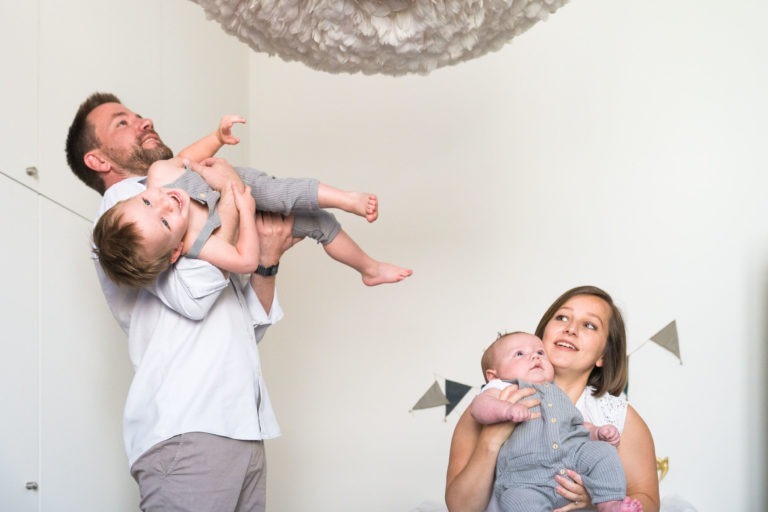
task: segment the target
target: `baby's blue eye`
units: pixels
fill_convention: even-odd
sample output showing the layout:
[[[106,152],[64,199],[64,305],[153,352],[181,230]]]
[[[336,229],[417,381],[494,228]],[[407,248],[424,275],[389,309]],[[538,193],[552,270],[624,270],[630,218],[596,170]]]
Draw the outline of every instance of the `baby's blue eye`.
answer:
[[[523,356],[524,355],[522,351],[517,351],[513,354],[517,357]]]
[[[150,201],[144,198],[142,198],[142,200],[145,206],[151,206],[151,205]]]
[[[168,221],[165,219],[161,219],[162,224],[167,228],[170,228]]]

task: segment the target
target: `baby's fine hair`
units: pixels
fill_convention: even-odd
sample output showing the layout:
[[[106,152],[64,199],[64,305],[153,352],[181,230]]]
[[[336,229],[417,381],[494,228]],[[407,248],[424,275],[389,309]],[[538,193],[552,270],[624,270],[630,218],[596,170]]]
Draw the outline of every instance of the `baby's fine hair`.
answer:
[[[529,334],[523,331],[513,331],[511,332],[498,332],[496,339],[484,350],[481,360],[481,367],[485,381],[487,382],[486,371],[492,368],[494,364],[493,350],[498,343],[503,339],[516,334]]]
[[[137,288],[141,288],[153,282],[159,274],[169,267],[171,254],[164,254],[157,257],[146,257],[142,255],[140,249],[143,244],[144,239],[135,222],[126,222],[120,207],[122,201],[105,212],[98,220],[93,231],[94,253],[98,256],[100,265],[109,279],[118,284]]]

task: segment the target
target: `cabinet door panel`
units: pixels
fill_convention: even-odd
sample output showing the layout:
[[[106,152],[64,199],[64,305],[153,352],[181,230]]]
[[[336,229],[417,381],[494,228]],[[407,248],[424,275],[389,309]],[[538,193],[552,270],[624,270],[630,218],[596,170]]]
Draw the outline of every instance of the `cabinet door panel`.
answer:
[[[37,2],[21,2],[13,0],[0,0],[0,18],[4,24],[0,34],[0,68],[3,74],[0,98],[0,139],[5,142],[3,150],[0,154],[0,171],[33,188],[37,188],[37,178],[26,173],[26,168],[37,165],[36,154],[38,132],[37,91],[37,78],[38,6]]]
[[[4,199],[6,209],[0,219],[0,229],[7,243],[0,252],[0,270],[3,284],[0,303],[0,351],[3,355],[3,361],[0,365],[0,410],[2,414],[2,434],[0,441],[0,501],[3,510],[19,512],[37,511],[38,493],[25,487],[26,482],[38,482],[38,430],[38,311],[37,296],[38,198],[37,194],[0,174],[0,194]]]
[[[47,200],[41,200],[40,275],[41,286],[40,307],[43,313],[40,320],[41,368],[41,472],[45,479],[41,488],[42,508],[45,512],[91,510],[138,510],[138,489],[129,474],[122,438],[122,411],[132,372],[128,356],[126,338],[111,316],[101,293],[90,256],[89,235],[91,223]]]

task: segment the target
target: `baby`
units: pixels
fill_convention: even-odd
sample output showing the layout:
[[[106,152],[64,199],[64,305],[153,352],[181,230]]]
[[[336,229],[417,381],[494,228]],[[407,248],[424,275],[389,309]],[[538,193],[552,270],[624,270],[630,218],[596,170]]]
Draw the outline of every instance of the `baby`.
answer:
[[[207,261],[225,271],[274,275],[276,268],[263,269],[257,265],[258,249],[253,202],[259,210],[295,215],[293,238],[311,237],[320,242],[331,257],[357,270],[367,286],[397,282],[411,275],[411,270],[372,259],[343,231],[333,215],[321,208],[337,208],[362,216],[372,223],[378,216],[378,201],[375,195],[340,190],[312,179],[279,179],[251,169],[235,169],[246,188],[237,180],[233,181],[216,170],[227,165],[220,162],[201,166],[195,163],[213,155],[224,144],[235,144],[240,141],[231,134],[232,124],[244,122],[240,116],[225,116],[216,131],[184,149],[178,158],[156,162],[149,168],[146,181],[147,189],[141,194],[116,204],[101,217],[94,228],[93,238],[100,263],[106,274],[116,283],[136,287],[146,286],[181,256],[197,258]],[[239,215],[219,215],[220,199],[231,195]],[[231,236],[218,236],[239,231],[236,244],[229,243]],[[247,191],[254,199],[242,196]]]
[[[521,331],[500,336],[483,354],[482,365],[487,383],[480,394],[472,401],[470,412],[481,425],[513,420],[519,424],[500,450],[497,461],[494,490],[504,512],[548,511],[567,505],[568,501],[554,491],[556,472],[564,474],[566,469],[572,469],[579,473],[598,511],[603,512],[643,512],[640,502],[626,496],[626,481],[621,462],[614,447],[619,444],[620,437],[615,425],[585,427],[582,416],[565,393],[553,383],[554,370],[546,355],[542,341],[536,336]],[[538,393],[533,397],[541,399],[541,405],[531,409],[522,404],[508,402],[499,398],[501,389],[514,383],[521,387],[533,387]]]

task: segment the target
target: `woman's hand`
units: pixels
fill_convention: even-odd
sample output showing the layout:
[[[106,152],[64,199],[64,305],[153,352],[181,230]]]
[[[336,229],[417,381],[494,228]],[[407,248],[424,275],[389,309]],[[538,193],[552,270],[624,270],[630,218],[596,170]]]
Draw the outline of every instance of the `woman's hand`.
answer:
[[[582,480],[580,475],[571,469],[566,470],[566,475],[556,475],[555,479],[560,486],[554,490],[570,502],[565,506],[554,510],[553,512],[566,512],[574,510],[590,509],[594,509],[590,496],[583,484]]]

